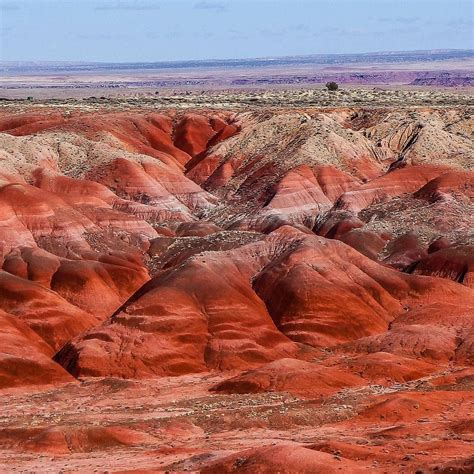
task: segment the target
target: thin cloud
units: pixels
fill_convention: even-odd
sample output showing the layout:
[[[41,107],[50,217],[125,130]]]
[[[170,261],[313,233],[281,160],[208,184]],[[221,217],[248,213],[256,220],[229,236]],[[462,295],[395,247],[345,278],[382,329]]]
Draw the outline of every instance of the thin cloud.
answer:
[[[405,17],[400,16],[396,17],[386,17],[378,18],[378,21],[382,23],[391,23],[410,24],[416,23],[422,20],[420,17]]]
[[[208,31],[197,31],[199,32],[192,33],[192,37],[198,39],[207,39],[212,38],[216,36],[214,32]]]
[[[20,9],[20,4],[19,6],[18,2],[10,1],[0,1],[0,11],[4,12],[11,11],[15,11]]]
[[[4,27],[0,28],[0,37],[5,38],[12,34],[14,32],[14,28],[11,26],[7,27]]]
[[[407,34],[413,32],[413,28],[408,25],[403,25],[399,24],[394,26],[391,28],[385,28],[380,30],[370,31],[360,28],[328,27],[326,27],[313,34],[313,37],[324,37],[320,34],[328,35],[333,38],[362,38],[367,37],[367,38],[383,36],[388,36],[396,34]]]
[[[259,30],[260,35],[267,38],[276,38],[284,36],[288,33],[286,29],[285,28],[282,28],[278,29],[263,29]]]
[[[97,5],[95,9],[101,11],[107,11],[122,10],[135,11],[156,10],[160,9],[159,3],[151,1],[135,0],[136,1],[128,0],[123,0],[121,1],[116,1],[104,4]]]
[[[298,32],[306,32],[311,31],[312,28],[309,25],[300,23],[300,24],[293,25],[289,27],[290,30]]]
[[[231,38],[233,40],[244,40],[249,39],[249,35],[248,35],[241,31],[232,28],[226,32],[228,33],[227,37]]]
[[[468,30],[472,31],[472,30],[474,23],[472,19],[473,18],[458,18],[453,20],[452,20],[447,23],[448,28],[457,29]]]
[[[117,34],[101,33],[80,33],[78,34],[69,34],[68,37],[70,39],[85,41],[111,41],[126,40],[130,40],[134,38],[130,35],[118,33]]]
[[[220,2],[206,1],[202,1],[195,3],[193,9],[208,10],[221,11],[221,12],[227,9],[227,5],[224,4]]]

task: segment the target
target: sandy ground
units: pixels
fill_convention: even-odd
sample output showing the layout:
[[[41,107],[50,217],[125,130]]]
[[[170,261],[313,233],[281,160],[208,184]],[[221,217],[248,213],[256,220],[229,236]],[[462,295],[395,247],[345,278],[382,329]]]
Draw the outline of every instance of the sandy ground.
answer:
[[[11,93],[11,98],[0,99],[0,109],[7,113],[26,112],[34,109],[59,108],[64,110],[103,111],[113,110],[176,109],[209,109],[260,110],[264,108],[286,109],[291,108],[304,109],[305,107],[313,109],[323,109],[341,107],[368,107],[372,108],[387,107],[414,108],[439,107],[474,107],[474,88],[452,88],[404,87],[342,86],[339,91],[329,92],[324,87],[277,87],[269,89],[250,88],[230,89],[196,90],[170,89],[158,92],[144,88],[122,90],[124,89],[54,89],[52,95],[50,89],[31,89],[27,94],[35,94],[26,99],[26,91]]]
[[[372,85],[388,89],[395,87],[399,89],[419,90],[424,88],[409,84],[418,78],[432,77],[437,79],[429,88],[444,90],[446,81],[442,75],[464,80],[455,82],[456,87],[447,88],[472,94],[472,73],[474,62],[470,57],[460,59],[433,60],[428,57],[426,61],[414,61],[374,63],[362,61],[345,64],[323,64],[313,63],[305,64],[249,66],[232,67],[214,66],[163,68],[152,66],[145,69],[126,65],[120,69],[112,65],[108,67],[76,69],[68,70],[66,66],[43,68],[37,66],[29,68],[11,69],[4,67],[0,79],[0,98],[26,98],[31,96],[37,99],[70,98],[81,98],[93,96],[117,97],[138,94],[153,94],[158,91],[160,95],[169,95],[171,91],[207,91],[231,89],[235,91],[262,90],[298,89],[305,88],[320,89],[330,79],[351,87],[368,87]]]
[[[459,384],[436,387],[442,392],[433,392],[433,382],[443,376],[446,380],[462,370],[450,369],[415,381],[386,387],[376,385],[353,389],[345,389],[333,396],[319,399],[304,399],[282,392],[240,395],[209,394],[209,388],[221,380],[222,376],[208,374],[139,381],[112,379],[85,380],[78,384],[70,384],[43,391],[28,391],[24,389],[3,393],[0,402],[0,435],[8,431],[7,437],[0,437],[0,471],[8,472],[106,472],[132,471],[146,469],[181,471],[188,470],[195,471],[208,462],[248,448],[289,442],[304,445],[334,441],[363,447],[370,453],[367,460],[360,464],[373,472],[415,472],[417,466],[429,460],[434,465],[467,455],[469,450],[469,431],[450,438],[446,431],[460,416],[460,408],[468,420],[471,403],[466,400],[467,390],[472,390],[472,375]],[[418,416],[412,417],[406,411],[404,396],[433,397],[442,394],[445,389],[454,401],[439,414],[433,413],[421,432],[420,425],[423,421],[422,401]],[[402,403],[388,406],[387,415],[361,422],[358,414],[386,399],[398,400],[401,395]],[[119,431],[120,441],[108,440],[101,432],[101,440],[94,439],[94,430],[105,427]],[[17,433],[18,444],[11,447],[12,431]],[[400,408],[398,421],[391,421],[390,416]],[[351,419],[360,424],[356,430],[351,424]],[[65,432],[66,443],[60,435]],[[459,406],[456,393],[461,396]],[[428,457],[429,445],[433,449]],[[444,443],[444,448],[434,445]]]

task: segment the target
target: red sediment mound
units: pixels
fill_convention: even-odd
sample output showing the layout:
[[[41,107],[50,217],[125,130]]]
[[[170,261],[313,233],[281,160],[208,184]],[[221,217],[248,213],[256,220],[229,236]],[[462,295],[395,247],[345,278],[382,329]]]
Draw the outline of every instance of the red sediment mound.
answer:
[[[401,289],[407,284],[401,280],[397,282],[398,276],[371,261],[340,242],[316,237],[305,237],[300,243],[265,267],[254,280],[253,285],[257,293],[265,302],[269,311],[280,330],[293,340],[318,347],[331,345],[356,339],[371,334],[376,334],[386,330],[389,322],[401,311],[400,303],[394,296],[397,292],[392,285]]]
[[[142,432],[120,426],[91,426],[85,427],[63,426],[41,427],[17,429],[7,429],[0,432],[0,443],[8,448],[22,452],[32,452],[48,454],[60,454],[81,453],[128,446],[142,446],[157,441],[154,437]]]
[[[109,316],[149,279],[147,271],[144,267],[116,257],[112,260],[109,256],[110,261],[74,261],[63,260],[60,266],[51,279],[51,289],[76,306],[102,319]]]
[[[0,188],[0,215],[2,219],[0,223],[0,238],[6,251],[19,246],[36,246],[36,240],[42,239],[51,241],[51,245],[56,246],[61,237],[71,245],[75,245],[79,248],[89,249],[89,247],[83,236],[87,232],[92,232],[96,230],[95,224],[87,218],[67,205],[64,201],[54,194],[40,190],[34,186],[23,184],[10,184]]]
[[[414,325],[400,326],[382,334],[361,339],[352,344],[348,345],[348,349],[352,348],[357,350],[371,353],[376,352],[389,352],[398,355],[407,357],[422,358],[428,361],[439,362],[447,362],[453,359],[459,343],[455,330],[426,325]]]
[[[469,412],[469,405],[472,405],[472,400],[469,392],[458,391],[454,392],[450,391],[439,391],[435,392],[409,392],[390,394],[382,397],[378,396],[373,398],[373,403],[352,420],[351,424],[358,423],[368,423],[376,420],[384,423],[407,422],[412,422],[418,419],[428,416],[432,419],[442,419],[441,416],[445,413],[458,411]]]
[[[203,474],[232,473],[249,473],[268,474],[278,472],[284,474],[288,474],[296,472],[304,473],[319,472],[329,473],[346,472],[357,473],[366,471],[363,466],[348,459],[340,458],[336,459],[333,455],[294,444],[278,444],[273,446],[264,446],[239,452],[204,466],[201,471]]]
[[[391,452],[385,447],[374,445],[359,445],[337,440],[317,442],[309,447],[312,449],[330,454],[334,456],[340,457],[356,461],[374,461],[376,465],[381,461],[393,461],[396,455],[393,451]]]
[[[251,262],[243,260],[233,261],[223,255],[204,255],[195,257],[176,269],[171,269],[157,277],[142,289],[135,299],[130,302],[108,322],[67,345],[58,355],[57,359],[75,375],[111,375],[123,377],[144,377],[154,375],[176,375],[213,369],[225,370],[247,368],[279,358],[295,355],[298,347],[276,329],[263,303],[252,290],[248,275],[251,271]]]
[[[386,332],[390,322],[403,313],[402,303],[423,304],[441,299],[446,303],[455,300],[468,290],[450,282],[402,274],[373,262],[342,243],[317,237],[311,237],[290,227],[282,227],[262,241],[229,251],[198,254],[181,264],[159,274],[145,286],[110,320],[67,345],[57,357],[75,375],[111,375],[123,377],[143,377],[153,375],[175,375],[212,369],[226,370],[251,368],[266,362],[297,354],[297,346],[287,339],[317,347],[323,347],[356,340],[373,334],[373,338],[361,339],[368,352],[394,352],[385,348],[384,338],[390,341],[400,333],[401,350],[405,347],[403,340],[416,327]],[[449,360],[456,346],[456,336],[446,329],[425,333],[423,325],[413,337],[422,338],[435,360]],[[412,351],[426,350],[415,339],[401,355],[413,356]],[[393,349],[393,341],[386,347]]]
[[[211,152],[208,154],[202,154],[198,155],[188,162],[186,166],[186,176],[198,184],[203,185],[212,175],[212,179],[208,182],[214,187],[219,187],[225,185],[231,178],[240,165],[242,160],[235,158],[221,164],[222,156]]]
[[[51,358],[54,353],[53,349],[35,332],[23,321],[0,310],[0,389],[30,385],[44,385],[70,382],[74,380],[61,366],[53,362]]]
[[[218,226],[210,222],[204,222],[200,221],[198,222],[185,222],[181,223],[176,227],[174,232],[176,236],[181,237],[188,237],[195,236],[200,237],[209,235],[223,230]]]
[[[322,190],[328,199],[333,203],[337,200],[337,198],[345,192],[355,188],[359,185],[359,181],[350,175],[333,166],[321,166],[315,168],[315,175]]]
[[[438,290],[444,292],[446,301],[439,300],[431,302],[428,300],[424,305],[418,305],[414,304],[412,308],[405,307],[405,312],[400,315],[392,322],[391,327],[392,329],[409,325],[427,325],[435,327],[453,329],[457,331],[461,331],[471,327],[474,319],[474,309],[473,290],[457,284],[452,286],[439,286]],[[464,303],[462,305],[458,304],[460,300]]]
[[[325,195],[311,169],[307,166],[303,165],[292,170],[284,176],[271,192],[272,196],[269,200],[264,209],[269,212],[277,213],[289,216],[289,215],[304,216],[305,214],[318,213],[331,207],[331,202]]]
[[[425,257],[427,256],[427,249],[420,241],[416,233],[410,232],[390,241],[387,245],[386,252],[389,255],[382,261],[402,271],[407,269],[416,264]]]
[[[33,113],[20,114],[16,115],[5,115],[0,117],[0,131],[9,133],[13,135],[28,135],[51,128],[59,126],[65,123],[65,119],[64,115],[58,112],[40,113],[33,112]]]
[[[447,387],[462,383],[463,381],[467,381],[471,380],[474,376],[474,367],[471,367],[465,368],[461,368],[455,372],[444,375],[436,376],[432,377],[429,381],[429,385],[435,388],[442,387]],[[467,423],[470,424],[470,422]]]
[[[48,289],[52,290],[77,307],[84,310],[98,318],[104,318],[109,316],[136,290],[149,279],[148,273],[140,259],[136,259],[133,254],[126,254],[118,252],[113,252],[109,255],[96,254],[92,252],[82,255],[83,259],[66,259],[58,257],[39,248],[23,248],[12,252],[4,259],[3,270],[19,277],[33,281]]]
[[[108,133],[120,140],[126,149],[155,157],[170,165],[180,168],[196,154],[202,152],[208,147],[235,134],[239,130],[236,126],[228,123],[229,118],[223,114],[222,118],[216,115],[210,117],[194,114],[188,114],[176,120],[172,116],[152,113],[147,115],[131,113],[83,114],[73,114],[69,116],[48,113],[46,114],[23,114],[16,116],[8,116],[0,119],[0,130],[18,136],[41,132],[58,130],[78,133],[92,139],[97,140],[99,134]]]
[[[431,253],[420,260],[414,269],[412,273],[423,275],[428,275],[451,279],[474,289],[474,245],[454,245],[447,248],[443,248],[437,251]]]
[[[145,218],[148,212],[150,217],[161,218],[165,220],[193,220],[192,210],[212,207],[216,199],[204,191],[196,184],[177,171],[158,163],[148,162],[137,163],[124,159],[118,158],[104,168],[94,169],[89,172],[89,176],[107,187],[120,197],[147,205],[147,209],[144,210],[145,215],[138,210],[140,216]]]
[[[428,248],[428,254],[430,254],[449,247],[453,244],[446,238],[444,237],[440,237],[431,242]]]
[[[200,154],[219,141],[228,138],[236,133],[237,129],[234,125],[230,125],[218,117],[211,117],[210,119],[202,115],[194,114],[186,114],[178,123],[174,132],[174,142],[176,146],[187,153],[192,157]]]
[[[312,397],[332,394],[345,387],[361,386],[365,384],[365,380],[347,370],[336,367],[326,367],[313,363],[291,359],[280,359],[222,382],[212,388],[213,391],[225,393],[259,393],[277,391],[283,391],[302,396],[308,396]]]
[[[468,201],[474,199],[474,172],[470,171],[453,171],[441,175],[433,179],[415,193],[414,196],[419,199],[425,199],[432,202],[445,198],[448,195],[454,195],[459,198]]]
[[[362,254],[374,260],[377,260],[379,253],[383,250],[387,243],[386,239],[378,233],[359,228],[355,228],[339,236],[339,240],[350,246]]]
[[[45,340],[53,349],[57,350],[67,341],[98,323],[99,319],[93,315],[74,306],[52,291],[45,288],[36,283],[12,275],[0,270],[0,308],[23,321]]]
[[[474,331],[471,326],[471,328],[466,330],[461,333],[461,340],[460,344],[457,348],[455,354],[455,359],[458,364],[466,365],[470,366],[474,365]]]
[[[3,270],[13,275],[36,282],[46,288],[51,288],[51,280],[54,274],[61,265],[61,259],[55,255],[36,247],[21,247],[10,252],[5,258],[3,264]]]
[[[93,181],[82,179],[76,179],[66,176],[51,173],[43,169],[39,168],[34,172],[35,178],[34,186],[44,190],[61,196],[72,203],[81,204],[79,203],[95,205],[105,203],[111,205],[119,198],[109,189],[99,183]]]
[[[151,114],[147,116],[142,116],[135,114],[121,114],[116,117],[112,116],[112,121],[109,116],[100,116],[95,123],[91,121],[88,125],[97,130],[104,131],[108,131],[125,143],[129,145],[130,150],[156,157],[169,164],[173,165],[173,160],[182,167],[190,158],[189,154],[175,146],[172,140],[173,130],[173,118],[165,115],[155,114]],[[171,157],[171,161],[167,156]]]
[[[147,223],[141,220],[144,216],[158,214],[155,209],[147,205],[121,199],[109,189],[101,184],[90,180],[76,179],[48,172],[43,169],[37,169],[34,174],[36,187],[54,194],[60,198],[75,210],[85,216],[101,229],[105,230],[126,231],[135,240],[137,245],[146,245],[146,237],[152,237],[156,235],[155,230]]]
[[[346,349],[369,353],[386,352],[401,356],[423,359],[427,362],[443,363],[453,361],[459,364],[463,364],[472,357],[472,336],[469,332],[473,324],[474,311],[472,290],[455,283],[430,277],[418,277],[418,280],[412,280],[411,291],[419,294],[417,298],[404,304],[405,311],[397,316],[392,322],[387,332],[357,340],[344,346]]]
[[[401,168],[374,179],[352,191],[344,193],[338,200],[336,204],[337,208],[342,209],[348,209],[357,212],[373,204],[394,198],[394,197],[409,193],[413,193],[421,188],[427,183],[447,171],[448,167],[433,165],[420,165]]]
[[[424,361],[383,352],[374,352],[376,353],[364,354],[340,363],[347,368],[351,373],[377,384],[389,385],[395,382],[402,383],[421,378],[437,371],[440,366]]]
[[[64,194],[58,194],[25,184],[9,184],[0,188],[0,237],[4,256],[12,250],[21,247],[34,247],[38,245],[56,255],[64,257],[90,251],[94,235],[100,235],[103,242],[116,250],[120,250],[128,247],[123,237],[118,237],[114,232],[122,231],[129,235],[128,239],[135,245],[145,246],[148,238],[156,236],[154,229],[148,224],[128,214],[112,209],[110,205],[98,198],[87,194],[87,188],[74,194],[63,189]],[[104,240],[104,233],[108,236]]]
[[[317,234],[329,238],[341,240],[341,237],[345,234],[355,229],[359,229],[364,226],[364,222],[360,219],[352,214],[344,211],[337,211],[335,212],[331,212],[327,217],[318,227],[313,229]]]
[[[212,128],[216,133],[207,144],[208,148],[231,137],[239,131],[240,127],[234,123],[229,123],[229,117],[225,120],[217,116],[211,116],[209,120],[210,124]]]
[[[375,434],[379,439],[372,442],[365,442],[361,444],[355,444],[335,439],[316,443],[310,449],[326,452],[340,458],[350,459],[354,461],[372,462],[372,469],[388,472],[418,472],[455,472],[466,473],[471,470],[473,463],[472,458],[465,454],[468,447],[469,442],[446,439],[439,441],[432,441],[426,440],[415,442],[413,438],[421,439],[415,435],[418,430],[408,428],[403,431],[399,426],[392,429],[388,428]],[[427,435],[425,430],[424,438],[431,439],[431,434]],[[392,440],[390,434],[399,434]],[[442,425],[436,424],[436,429],[440,430]],[[389,441],[381,444],[380,439]],[[416,445],[416,455],[412,453]],[[406,438],[402,439],[405,433]]]
[[[158,276],[140,291],[140,295],[102,327],[67,346],[58,357],[74,374],[96,375],[143,376],[147,374],[172,374],[201,371],[211,368],[228,369],[247,368],[290,355],[297,348],[278,332],[277,328],[293,340],[317,346],[330,345],[385,331],[390,320],[402,310],[400,304],[390,293],[392,285],[406,285],[402,276],[398,283],[390,271],[378,266],[341,243],[308,236],[291,228],[283,227],[261,243],[252,244],[226,253],[202,254]],[[375,278],[385,280],[386,290]],[[344,316],[350,306],[351,318]],[[142,342],[135,348],[137,338]],[[133,360],[130,352],[134,346]],[[260,297],[265,301],[269,314]],[[253,289],[249,282],[253,278]]]

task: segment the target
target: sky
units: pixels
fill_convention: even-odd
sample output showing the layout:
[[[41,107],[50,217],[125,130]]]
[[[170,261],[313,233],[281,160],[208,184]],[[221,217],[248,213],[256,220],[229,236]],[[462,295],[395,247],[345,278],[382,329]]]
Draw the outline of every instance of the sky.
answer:
[[[0,0],[0,61],[61,61],[146,62],[197,59],[224,59],[316,54],[327,54],[430,49],[458,49],[473,48],[473,0],[327,0],[321,1],[275,0],[52,0]]]

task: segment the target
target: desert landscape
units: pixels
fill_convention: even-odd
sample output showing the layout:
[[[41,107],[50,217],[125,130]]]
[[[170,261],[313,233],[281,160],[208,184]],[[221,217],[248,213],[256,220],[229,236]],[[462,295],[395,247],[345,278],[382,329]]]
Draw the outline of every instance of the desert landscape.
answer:
[[[473,472],[474,252],[473,96],[468,88],[341,86],[333,93],[322,87],[209,87],[205,90],[161,89],[159,94],[143,89],[119,96],[63,95],[4,98],[0,107],[0,472],[117,472],[290,473],[294,472],[465,473]]]
[[[472,49],[444,50],[356,54],[332,54],[235,60],[174,61],[151,63],[76,63],[0,61],[0,98],[4,100],[13,99],[62,99],[71,98],[82,99],[146,97],[159,95],[172,96],[183,94],[206,95],[213,90],[231,96],[236,92],[248,98],[250,92],[272,91],[276,89],[324,89],[325,82],[332,81],[354,87],[372,86],[397,91],[405,89],[420,90],[427,86],[439,89],[455,89],[470,93],[474,92],[474,53]]]

